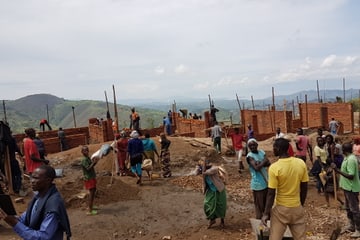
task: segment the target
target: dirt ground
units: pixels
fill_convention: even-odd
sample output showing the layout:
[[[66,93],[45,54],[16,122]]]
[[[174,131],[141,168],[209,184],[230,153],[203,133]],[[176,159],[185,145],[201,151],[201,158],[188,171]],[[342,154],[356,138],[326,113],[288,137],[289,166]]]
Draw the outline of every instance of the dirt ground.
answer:
[[[154,178],[151,183],[144,172],[143,186],[136,185],[136,179],[129,176],[111,176],[115,154],[111,153],[100,161],[96,167],[98,183],[98,190],[95,202],[100,208],[98,216],[86,216],[86,192],[83,188],[82,173],[79,165],[81,156],[80,147],[48,156],[54,168],[63,168],[64,176],[55,180],[57,186],[66,202],[74,240],[87,239],[228,239],[255,239],[249,219],[255,216],[251,192],[249,188],[250,173],[246,170],[239,175],[237,164],[232,162],[234,156],[218,155],[213,151],[210,139],[203,138],[199,139],[179,137],[169,137],[172,142],[170,149],[171,153],[172,178],[161,178],[158,170],[154,170]],[[223,230],[217,224],[211,229],[207,229],[207,221],[203,212],[202,177],[191,175],[197,162],[202,156],[206,156],[214,164],[223,164],[229,173],[229,181],[227,188],[228,207]],[[346,224],[346,214],[344,210],[340,210],[339,205],[333,201],[330,207],[326,207],[325,197],[318,194],[315,188],[315,182],[311,177],[307,200],[305,205],[307,217],[307,239],[328,239],[338,223],[342,225]],[[0,222],[0,233],[1,239],[19,239],[15,233],[4,222]],[[271,160],[275,161],[272,152],[272,138],[259,143],[259,148],[264,149]],[[31,189],[25,199],[25,203],[16,203],[15,207],[19,213],[24,211],[31,197]],[[91,154],[99,149],[101,144],[89,145]],[[227,145],[231,140],[223,139],[223,149],[227,149]],[[348,235],[344,234],[337,239],[349,239]],[[351,135],[341,137],[345,140],[351,139]],[[315,132],[310,137],[315,139]],[[28,179],[23,182],[28,186]],[[156,144],[159,138],[155,138]],[[12,196],[14,199],[19,196]]]

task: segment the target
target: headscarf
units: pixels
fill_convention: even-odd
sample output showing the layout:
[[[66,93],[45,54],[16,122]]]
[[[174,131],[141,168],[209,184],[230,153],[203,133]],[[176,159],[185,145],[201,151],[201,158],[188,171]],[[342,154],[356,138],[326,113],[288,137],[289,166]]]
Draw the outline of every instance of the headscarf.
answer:
[[[120,137],[125,138],[126,137],[126,133],[123,129],[120,133]]]
[[[139,133],[135,130],[131,132],[130,137],[133,138],[139,138]]]
[[[252,142],[256,142],[254,143],[258,144],[257,140],[254,138],[252,138],[248,140],[247,145],[248,145]]]

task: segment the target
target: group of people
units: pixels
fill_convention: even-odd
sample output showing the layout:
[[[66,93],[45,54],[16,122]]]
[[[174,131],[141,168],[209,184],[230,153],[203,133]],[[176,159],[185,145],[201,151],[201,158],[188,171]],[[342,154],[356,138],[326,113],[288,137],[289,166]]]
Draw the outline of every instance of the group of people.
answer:
[[[239,167],[238,171],[239,171],[240,174],[244,169],[244,165],[242,160],[243,152],[243,143],[247,141],[245,140],[253,139],[254,137],[254,132],[250,124],[249,123],[248,128],[247,134],[246,136],[241,133],[240,132],[240,128],[235,128],[234,127],[233,132],[228,133],[227,131],[224,132],[223,130],[217,121],[215,121],[213,127],[211,127],[210,136],[214,146],[215,150],[218,154],[221,154],[221,143],[222,135],[225,133],[225,138],[230,137],[232,142],[232,146],[235,152],[236,157],[235,157]],[[247,155],[247,144],[245,144],[246,152]],[[233,160],[234,164],[235,160]]]
[[[257,143],[255,139],[248,140],[249,153],[247,155],[247,159],[251,176],[251,188],[253,192],[256,218],[260,219],[265,226],[271,215],[270,239],[282,239],[283,234],[288,225],[295,239],[306,239],[305,216],[303,208],[307,192],[307,183],[309,180],[309,175],[306,164],[307,156],[308,156],[313,166],[309,173],[317,178],[317,186],[319,193],[323,192],[328,205],[330,196],[334,196],[335,187],[338,186],[344,191],[345,200],[344,201],[337,196],[337,200],[346,209],[349,222],[343,229],[343,232],[348,231],[353,233],[349,236],[352,238],[360,238],[360,216],[358,195],[360,191],[359,168],[359,163],[356,155],[356,138],[354,144],[350,143],[345,143],[342,145],[334,141],[334,134],[323,135],[322,129],[318,129],[317,144],[313,149],[313,151],[308,137],[304,135],[302,129],[298,129],[295,141],[295,151],[293,157],[289,153],[290,143],[286,136],[278,128],[273,147],[274,155],[278,156],[278,160],[271,165],[264,152],[257,149]],[[313,154],[316,158],[313,162]],[[268,166],[268,170],[264,169]]]
[[[164,133],[160,133],[160,145],[161,149],[159,154],[156,146],[155,141],[151,138],[149,133],[145,133],[145,135],[143,138],[136,130],[132,130],[128,139],[127,133],[123,131],[116,135],[116,139],[113,145],[114,149],[117,154],[117,175],[124,176],[130,174],[134,174],[137,178],[137,184],[141,184],[142,174],[142,164],[145,159],[151,159],[151,166],[157,165],[156,166],[161,168],[163,177],[171,177],[170,158],[170,153],[169,149],[171,142]],[[149,176],[151,177],[152,166],[149,170]],[[129,162],[129,170],[127,166]],[[156,161],[155,155],[158,159]]]
[[[295,139],[294,149],[289,138],[277,128],[273,143],[273,154],[278,157],[277,161],[271,164],[264,151],[258,148],[258,143],[254,136],[254,132],[249,124],[247,137],[239,133],[239,129],[235,129],[230,135],[236,155],[235,159],[239,162],[239,169],[243,168],[241,157],[243,150],[243,143],[246,139],[246,159],[249,169],[251,178],[250,185],[253,195],[255,210],[255,217],[261,220],[263,225],[267,225],[271,215],[270,239],[281,239],[288,225],[295,239],[306,239],[306,230],[304,206],[308,188],[309,175],[314,175],[317,180],[317,186],[319,193],[324,193],[328,206],[330,197],[335,197],[335,187],[340,187],[344,192],[345,199],[343,201],[337,194],[337,200],[347,212],[349,223],[343,228],[343,232],[347,231],[352,232],[350,238],[360,238],[360,216],[358,195],[360,191],[359,169],[360,155],[360,139],[354,139],[354,144],[350,143],[339,144],[334,137],[337,132],[338,125],[330,122],[329,127],[330,134],[324,135],[322,129],[318,130],[316,146],[312,147],[311,141],[304,133],[302,128],[297,129],[297,135]],[[202,169],[206,186],[204,205],[204,210],[209,222],[209,228],[214,224],[216,218],[220,218],[223,226],[226,209],[226,202],[222,196],[226,194],[225,185],[221,185],[218,168],[206,163]],[[221,152],[221,128],[216,121],[211,133],[216,151]],[[307,158],[314,165],[309,173],[306,163]],[[334,125],[336,129],[331,129]]]
[[[70,222],[66,211],[65,204],[61,196],[53,182],[56,176],[55,169],[48,165],[50,161],[43,158],[46,154],[43,143],[36,135],[36,131],[32,128],[25,129],[26,136],[23,141],[23,155],[17,146],[15,139],[13,139],[13,143],[9,144],[10,159],[13,179],[14,193],[20,190],[22,178],[22,173],[15,155],[17,153],[24,157],[25,171],[30,177],[30,182],[35,195],[28,206],[27,210],[19,217],[7,214],[4,210],[0,208],[0,220],[4,220],[22,239],[63,239],[64,232],[69,240],[71,236]]]
[[[9,151],[13,189],[15,193],[19,193],[22,185],[22,172],[20,168],[19,162],[16,158],[16,153],[24,158],[24,171],[30,178],[30,182],[34,195],[25,212],[18,217],[12,215],[8,215],[4,210],[0,208],[0,220],[4,220],[22,239],[63,239],[64,232],[69,240],[71,236],[70,222],[66,210],[64,201],[53,182],[56,177],[55,169],[49,165],[49,160],[45,159],[46,154],[44,142],[38,136],[34,128],[27,128],[25,131],[25,137],[23,140],[23,154],[20,150],[13,136],[8,145]],[[5,174],[0,174],[3,179],[7,180]]]

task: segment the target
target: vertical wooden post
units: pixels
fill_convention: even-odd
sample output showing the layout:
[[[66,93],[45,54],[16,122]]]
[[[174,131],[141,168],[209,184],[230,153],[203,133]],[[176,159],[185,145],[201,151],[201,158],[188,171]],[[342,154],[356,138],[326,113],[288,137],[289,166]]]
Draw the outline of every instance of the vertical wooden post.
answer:
[[[284,121],[285,125],[284,129],[286,130],[284,130],[287,134],[287,129],[288,131],[287,126],[288,126],[287,121],[287,116],[286,111],[287,105],[286,107],[287,103],[286,99],[284,99]]]
[[[252,95],[251,94],[252,106],[252,110],[255,110],[254,104],[254,100]]]
[[[293,99],[292,102],[292,108],[293,114],[293,118],[294,120],[296,116],[295,111],[295,104]]]
[[[114,85],[112,85],[113,89],[114,105],[115,122],[116,126],[116,133],[119,133],[118,116],[118,112],[117,109],[116,98],[115,89]]]
[[[48,124],[50,124],[49,117],[48,104],[46,104],[46,107],[47,119]]]
[[[7,117],[6,113],[5,100],[3,100],[3,106],[4,116],[4,120],[7,125]]]
[[[343,78],[343,102],[345,103],[346,102],[345,95],[345,78]]]
[[[106,103],[107,111],[106,115],[107,119],[110,119],[111,117],[109,109],[109,105],[106,91],[104,91]]]
[[[307,94],[305,94],[305,102],[306,116],[306,127],[310,126],[309,125],[308,111],[308,107],[307,102],[308,104],[307,99]]]
[[[317,79],[317,93],[318,99],[318,103],[320,103],[320,96],[319,87],[319,83]]]
[[[75,107],[73,106],[72,105],[73,118],[74,124],[74,128],[78,127],[77,126],[76,124],[75,111],[74,112]]]
[[[273,133],[276,129],[276,120],[275,105],[275,100],[274,87],[272,87],[272,106],[273,122],[272,127],[273,125]]]
[[[237,93],[236,96],[236,97],[239,109],[239,117],[240,117],[239,121],[241,124],[241,109],[242,111],[241,106]]]
[[[272,106],[268,105],[269,115],[270,119],[271,127],[272,132],[274,132],[273,120],[272,117],[271,107]]]

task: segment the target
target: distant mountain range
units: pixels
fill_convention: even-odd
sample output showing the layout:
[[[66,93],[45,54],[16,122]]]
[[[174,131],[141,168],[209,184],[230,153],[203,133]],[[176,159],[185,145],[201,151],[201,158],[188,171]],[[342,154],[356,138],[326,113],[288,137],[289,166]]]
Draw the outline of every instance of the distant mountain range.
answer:
[[[53,129],[64,128],[71,128],[75,126],[79,127],[88,125],[88,119],[93,118],[106,118],[107,110],[107,105],[105,101],[82,100],[68,100],[48,94],[34,94],[15,100],[4,101],[5,105],[5,111],[0,111],[0,119],[5,120],[5,114],[6,119],[14,133],[23,133],[25,128],[32,127],[39,130],[39,123],[42,118],[48,119]],[[125,128],[129,127],[130,108],[134,106],[141,116],[141,128],[151,128],[161,126],[163,118],[172,107],[172,103],[176,105],[176,112],[180,109],[187,109],[189,113],[195,113],[200,115],[209,110],[209,100],[205,98],[201,99],[178,97],[171,103],[157,99],[139,100],[134,99],[130,100],[121,100],[121,104],[117,104],[117,108],[119,119],[119,128]],[[226,120],[235,123],[239,123],[239,106],[235,95],[233,100],[217,99],[211,99],[219,110],[217,116],[220,121]],[[301,91],[290,95],[275,96],[275,104],[277,109],[283,109],[285,99],[288,105],[286,109],[291,109],[292,100],[296,103],[305,101],[305,93],[309,102],[318,102],[318,96],[317,91]],[[344,93],[342,90],[328,90],[325,92],[320,92],[320,98],[325,102],[335,102],[339,96],[342,100]],[[272,103],[272,97],[261,99],[254,99],[254,109],[267,109]],[[345,91],[345,95],[346,101],[359,97],[359,89],[350,89]],[[246,109],[252,109],[252,101],[248,100],[240,99],[240,107]],[[112,103],[109,103],[109,112],[112,118],[114,118],[114,107]]]

